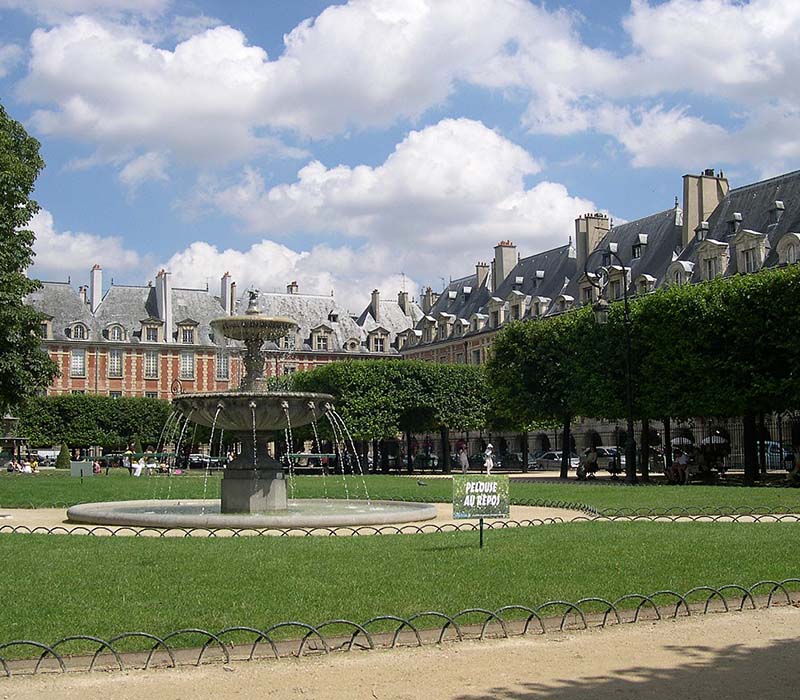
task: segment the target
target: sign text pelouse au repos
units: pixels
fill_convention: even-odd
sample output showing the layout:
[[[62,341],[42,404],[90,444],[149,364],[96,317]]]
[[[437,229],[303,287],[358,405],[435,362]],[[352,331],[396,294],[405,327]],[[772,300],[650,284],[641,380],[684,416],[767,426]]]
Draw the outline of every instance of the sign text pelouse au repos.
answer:
[[[453,519],[480,518],[509,518],[509,480],[507,475],[488,476],[484,475],[454,475],[452,479],[453,483]]]

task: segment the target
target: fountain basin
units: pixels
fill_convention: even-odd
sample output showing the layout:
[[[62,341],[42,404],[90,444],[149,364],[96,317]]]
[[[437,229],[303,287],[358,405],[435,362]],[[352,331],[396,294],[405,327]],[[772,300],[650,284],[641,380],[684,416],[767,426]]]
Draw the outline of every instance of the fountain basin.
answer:
[[[335,398],[328,394],[300,392],[260,391],[232,391],[228,392],[200,392],[182,395],[172,399],[173,406],[184,414],[191,417],[192,422],[209,427],[215,424],[217,428],[242,433],[279,430],[289,427],[288,420],[295,427],[306,425],[323,416],[329,409],[329,405]]]
[[[395,524],[431,520],[438,514],[434,504],[390,501],[354,501],[314,499],[289,499],[286,510],[248,514],[236,513],[220,513],[220,499],[186,499],[182,500],[148,500],[90,503],[76,505],[68,509],[67,516],[69,522],[100,525],[170,528],[230,528],[241,529],[333,527]]]

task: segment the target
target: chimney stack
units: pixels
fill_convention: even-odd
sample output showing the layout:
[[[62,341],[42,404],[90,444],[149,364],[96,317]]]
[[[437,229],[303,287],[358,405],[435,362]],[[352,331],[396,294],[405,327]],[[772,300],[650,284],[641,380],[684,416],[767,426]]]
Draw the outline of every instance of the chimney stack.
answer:
[[[221,279],[220,292],[220,302],[223,309],[226,314],[230,312],[231,300],[231,292],[232,280],[230,274],[226,271]]]
[[[576,263],[578,274],[582,274],[589,255],[596,249],[603,238],[611,228],[611,224],[607,215],[602,213],[588,213],[575,219]]]
[[[423,295],[422,300],[422,306],[424,314],[429,314],[439,297],[439,295],[434,292],[431,287],[427,287]]]
[[[95,313],[102,299],[102,269],[97,263],[91,268],[90,283],[90,304],[91,312]]]
[[[156,299],[158,315],[159,319],[164,323],[164,337],[166,342],[172,342],[172,301],[170,273],[163,269],[156,275]]]
[[[298,289],[299,289],[298,285],[296,281],[293,281],[287,285],[286,292],[288,294],[298,294]]]
[[[79,286],[79,295],[80,299],[83,304],[89,304],[87,294],[88,289],[86,285]]]
[[[682,244],[685,249],[699,223],[709,220],[711,214],[727,195],[729,188],[728,180],[723,175],[721,171],[715,175],[714,168],[709,168],[699,175],[692,175],[688,174],[683,176],[683,213]]]
[[[402,291],[398,293],[398,304],[403,312],[405,316],[410,316],[411,312],[409,300],[409,295],[407,291]]]
[[[489,270],[489,265],[484,262],[480,262],[476,264],[476,276],[477,278],[476,287],[480,287],[483,286],[488,276]]]
[[[371,296],[371,313],[375,322],[380,322],[380,293],[378,289],[373,289]]]
[[[500,241],[495,247],[494,270],[492,285],[492,291],[496,291],[508,276],[516,264],[517,260],[516,251],[516,246],[509,240]]]
[[[231,282],[230,289],[230,306],[227,312],[231,315],[234,315],[236,311],[236,290],[237,286],[235,282]]]

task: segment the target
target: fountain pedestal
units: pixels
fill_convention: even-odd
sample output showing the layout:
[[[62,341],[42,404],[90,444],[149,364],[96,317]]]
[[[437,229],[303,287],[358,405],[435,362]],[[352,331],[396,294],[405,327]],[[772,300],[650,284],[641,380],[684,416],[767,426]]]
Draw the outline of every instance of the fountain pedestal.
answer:
[[[242,434],[242,445],[246,444],[246,438],[255,439],[254,451],[245,449],[226,468],[221,483],[221,512],[226,513],[256,513],[268,511],[284,511],[288,510],[285,473],[282,464],[269,455],[265,438],[258,440],[252,435]]]
[[[282,469],[279,464],[276,469],[227,469],[221,482],[221,512],[226,513],[261,513],[271,511],[284,511],[288,510],[287,501],[286,480]]]

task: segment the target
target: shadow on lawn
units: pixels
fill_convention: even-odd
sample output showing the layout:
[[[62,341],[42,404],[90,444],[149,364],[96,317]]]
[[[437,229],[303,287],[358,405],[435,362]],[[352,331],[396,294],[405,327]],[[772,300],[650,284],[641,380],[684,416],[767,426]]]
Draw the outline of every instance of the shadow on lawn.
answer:
[[[633,665],[606,675],[582,678],[563,678],[544,683],[529,682],[512,687],[494,687],[482,693],[456,696],[456,700],[575,700],[589,698],[593,700],[634,699],[673,700],[677,698],[714,698],[758,700],[783,700],[795,694],[800,680],[800,665],[797,660],[800,649],[800,639],[793,641],[777,641],[764,648],[750,649],[738,644],[719,649],[702,646],[688,647],[671,646],[665,648],[682,656],[684,661],[680,666],[669,668],[649,668]],[[535,676],[537,670],[532,665],[530,674]],[[597,654],[604,654],[603,649],[598,649]],[[635,658],[635,649],[630,654]]]

